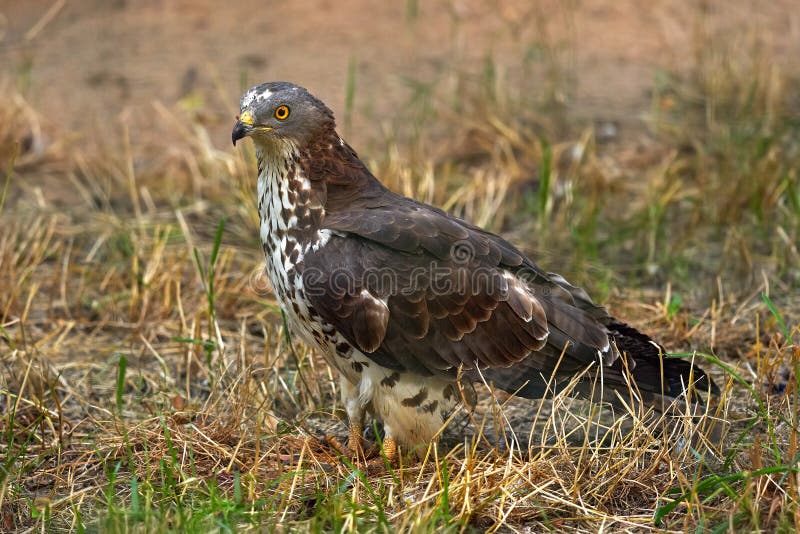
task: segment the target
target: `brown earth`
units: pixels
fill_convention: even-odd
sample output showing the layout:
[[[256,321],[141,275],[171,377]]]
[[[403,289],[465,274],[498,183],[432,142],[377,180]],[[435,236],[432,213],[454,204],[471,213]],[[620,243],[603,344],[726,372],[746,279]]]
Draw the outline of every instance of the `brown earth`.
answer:
[[[757,1],[631,0],[521,1],[440,0],[420,3],[414,15],[411,10],[418,2],[386,2],[380,6],[367,0],[309,0],[296,2],[184,0],[5,0],[0,2],[0,80],[27,86],[26,94],[33,108],[41,112],[47,131],[79,133],[83,142],[91,143],[120,127],[115,119],[122,113],[146,116],[154,100],[169,106],[189,95],[200,94],[216,147],[228,146],[228,130],[242,88],[260,81],[283,79],[307,86],[342,116],[349,63],[356,62],[355,116],[349,137],[356,146],[375,136],[376,124],[401,114],[410,94],[405,78],[427,81],[441,75],[454,60],[477,71],[488,52],[510,77],[519,74],[520,59],[529,51],[556,51],[571,80],[572,94],[562,95],[576,116],[635,124],[648,109],[649,91],[658,69],[682,70],[692,63],[697,35],[722,31],[758,34],[777,62],[800,64],[800,3],[796,0]]]

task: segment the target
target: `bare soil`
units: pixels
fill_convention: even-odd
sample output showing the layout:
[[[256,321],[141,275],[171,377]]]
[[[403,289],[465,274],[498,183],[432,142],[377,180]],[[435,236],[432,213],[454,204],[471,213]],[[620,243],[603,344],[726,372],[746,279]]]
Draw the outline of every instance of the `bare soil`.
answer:
[[[691,64],[695,39],[701,32],[734,31],[772,36],[764,45],[777,61],[798,64],[800,57],[800,4],[795,0],[758,1],[624,0],[523,1],[438,0],[431,2],[387,2],[379,5],[368,0],[310,0],[290,2],[187,0],[4,0],[0,2],[0,78],[28,84],[31,104],[42,113],[47,128],[77,133],[84,143],[93,143],[119,127],[116,118],[122,113],[147,116],[154,100],[171,105],[194,93],[205,95],[204,108],[218,147],[227,147],[229,126],[242,88],[261,81],[284,79],[307,86],[342,117],[349,64],[356,63],[355,113],[350,138],[356,145],[375,136],[381,120],[401,114],[410,94],[405,77],[425,81],[438,75],[454,57],[478,70],[487,53],[513,76],[525,54],[547,49],[563,52],[574,92],[564,96],[575,115],[636,125],[647,111],[651,86],[659,69],[680,70]]]

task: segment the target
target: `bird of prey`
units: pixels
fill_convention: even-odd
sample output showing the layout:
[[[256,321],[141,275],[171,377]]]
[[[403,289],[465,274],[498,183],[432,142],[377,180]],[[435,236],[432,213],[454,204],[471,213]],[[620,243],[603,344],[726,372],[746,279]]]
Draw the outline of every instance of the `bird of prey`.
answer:
[[[394,193],[381,184],[336,131],[334,115],[326,105],[302,87],[286,82],[268,82],[249,89],[242,97],[231,141],[249,137],[254,141],[258,165],[257,189],[260,232],[268,275],[291,331],[315,348],[340,374],[340,390],[350,423],[349,448],[359,450],[367,412],[383,423],[385,457],[394,462],[398,443],[411,446],[429,443],[461,401],[474,402],[473,382],[483,381],[525,398],[540,398],[558,391],[580,376],[577,390],[590,394],[600,385],[606,395],[616,390],[652,405],[681,397],[692,383],[700,390],[716,388],[704,372],[688,361],[664,357],[660,346],[592,301],[588,294],[559,275],[546,271],[504,239],[434,207]]]

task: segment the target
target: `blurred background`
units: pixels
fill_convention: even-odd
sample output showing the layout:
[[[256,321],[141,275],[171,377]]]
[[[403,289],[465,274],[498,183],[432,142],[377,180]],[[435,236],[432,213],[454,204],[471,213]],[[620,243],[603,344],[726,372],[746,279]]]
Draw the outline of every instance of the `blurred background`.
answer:
[[[41,0],[7,1],[0,3],[0,59],[5,82],[17,85],[50,127],[96,137],[124,111],[134,115],[146,113],[155,101],[201,108],[212,125],[232,119],[240,93],[249,86],[266,80],[289,80],[307,87],[331,106],[340,118],[352,109],[353,132],[358,143],[380,135],[381,123],[404,113],[416,85],[458,85],[458,76],[482,76],[490,65],[511,91],[551,92],[555,102],[565,106],[573,118],[640,122],[651,108],[653,91],[663,75],[691,75],[706,55],[720,54],[721,39],[743,55],[732,60],[745,60],[754,50],[777,68],[797,70],[800,28],[794,0],[780,0],[766,4],[748,0],[719,1],[659,0],[645,4],[631,0],[512,1],[398,1],[378,7],[372,2],[360,0],[281,2],[239,0],[230,2],[163,0]],[[226,139],[222,133],[213,140],[223,147]],[[348,104],[347,84],[355,85]]]
[[[234,154],[228,135],[243,90],[266,80],[288,80],[307,87],[335,110],[341,132],[386,183],[493,229],[518,234],[517,243],[577,276],[598,268],[600,280],[619,275],[663,287],[666,282],[705,288],[703,299],[714,295],[719,274],[744,291],[774,272],[798,284],[796,257],[798,74],[800,70],[800,20],[795,0],[773,2],[660,0],[644,5],[637,1],[404,1],[377,7],[368,1],[236,2],[142,0],[89,1],[33,0],[0,4],[0,81],[6,103],[5,160],[13,140],[21,140],[20,162],[74,155],[107,162],[111,152],[130,151],[141,182],[149,171],[182,190],[180,173],[194,174],[193,192],[197,195],[200,175],[180,153],[188,137],[208,155]],[[52,172],[34,172],[8,197],[31,201],[22,191],[41,183],[37,196],[74,206],[76,190]]]
[[[479,163],[481,153],[492,157],[513,130],[521,130],[519,152],[536,151],[541,140],[554,144],[579,140],[572,148],[583,154],[580,137],[589,132],[592,144],[618,143],[611,161],[641,183],[648,171],[634,168],[642,159],[663,157],[651,149],[667,136],[681,150],[720,134],[743,142],[777,138],[773,126],[784,126],[787,113],[796,119],[796,81],[800,60],[800,24],[794,0],[782,0],[765,4],[749,0],[719,1],[659,0],[646,5],[633,1],[404,1],[377,7],[368,1],[236,2],[141,0],[28,0],[0,2],[0,79],[5,100],[23,99],[26,111],[21,125],[12,128],[14,117],[7,119],[7,140],[22,139],[22,148],[40,154],[54,147],[98,155],[119,138],[123,123],[133,145],[152,146],[153,152],[140,158],[156,158],[176,145],[176,125],[164,120],[165,112],[184,127],[203,127],[213,148],[229,152],[229,131],[243,89],[266,80],[287,80],[306,86],[336,112],[342,132],[367,159],[385,160],[387,146],[397,146],[406,162]],[[512,190],[540,190],[541,162],[534,157],[512,180]],[[548,184],[546,194],[562,193],[580,181],[567,169]],[[57,198],[63,193],[58,185],[41,190]],[[480,220],[503,228],[503,213],[497,221]],[[498,129],[493,118],[507,126]]]

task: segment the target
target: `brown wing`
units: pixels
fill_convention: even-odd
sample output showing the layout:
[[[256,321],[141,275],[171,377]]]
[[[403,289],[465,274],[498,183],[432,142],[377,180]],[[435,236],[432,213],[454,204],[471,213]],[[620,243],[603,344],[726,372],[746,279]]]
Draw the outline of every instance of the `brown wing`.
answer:
[[[336,233],[325,245],[304,257],[304,286],[315,310],[334,325],[347,339],[381,365],[423,372],[454,372],[460,365],[467,369],[505,367],[530,357],[555,342],[558,354],[567,346],[568,356],[584,364],[597,360],[598,353],[612,354],[606,329],[585,311],[574,305],[572,296],[503,239],[475,229],[442,211],[396,196],[390,204],[331,214],[325,218],[325,226]]]
[[[503,239],[434,208],[391,193],[370,174],[347,144],[334,145],[330,157],[305,159],[307,176],[324,180],[325,226],[337,234],[324,246],[306,256],[302,265],[309,279],[305,285],[316,311],[332,323],[349,341],[382,366],[424,373],[452,373],[461,365],[472,378],[493,380],[498,387],[533,397],[541,396],[552,373],[558,375],[562,385],[576,373],[601,361],[607,386],[627,389],[626,369],[633,369],[634,379],[654,394],[677,395],[693,376],[702,387],[715,385],[701,370],[686,361],[662,358],[660,348],[645,335],[613,319],[603,307],[594,304],[586,292],[553,273],[547,273]],[[347,281],[342,286],[330,287],[338,275]],[[623,362],[621,351],[630,356]],[[486,372],[479,378],[477,367]]]
[[[427,373],[474,367],[506,366],[542,347],[548,334],[546,315],[540,303],[521,283],[501,270],[475,259],[463,264],[425,254],[413,254],[392,249],[355,235],[331,237],[327,244],[306,255],[303,264],[303,281],[306,293],[315,311],[328,321],[350,342],[381,365]]]

